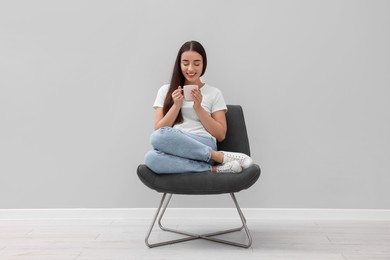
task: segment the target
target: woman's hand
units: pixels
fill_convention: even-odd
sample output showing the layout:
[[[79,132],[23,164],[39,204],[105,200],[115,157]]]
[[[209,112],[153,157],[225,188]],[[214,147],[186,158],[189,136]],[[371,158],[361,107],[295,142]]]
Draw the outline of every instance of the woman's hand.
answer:
[[[196,109],[197,109],[201,107],[201,105],[203,97],[200,90],[198,89],[193,89],[191,92],[191,96],[194,102],[193,106],[195,110]]]
[[[182,87],[180,86],[175,90],[173,91],[172,96],[173,101],[175,106],[181,107],[183,102],[184,98],[182,91]]]

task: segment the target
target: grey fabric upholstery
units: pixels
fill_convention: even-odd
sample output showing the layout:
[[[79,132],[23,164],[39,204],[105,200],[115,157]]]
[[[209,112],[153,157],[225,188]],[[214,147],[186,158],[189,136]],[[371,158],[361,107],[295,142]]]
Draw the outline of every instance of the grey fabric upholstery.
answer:
[[[260,167],[255,164],[239,173],[191,173],[169,174],[156,174],[146,166],[142,164],[138,166],[137,173],[141,181],[148,187],[162,193],[181,194],[190,194],[194,195],[211,194],[234,193],[250,187],[256,182],[260,175]],[[227,135],[224,141],[218,144],[218,150],[237,152],[241,152],[250,155],[250,150],[248,137],[243,112],[241,106],[237,105],[228,105],[228,112],[226,113],[227,121]]]

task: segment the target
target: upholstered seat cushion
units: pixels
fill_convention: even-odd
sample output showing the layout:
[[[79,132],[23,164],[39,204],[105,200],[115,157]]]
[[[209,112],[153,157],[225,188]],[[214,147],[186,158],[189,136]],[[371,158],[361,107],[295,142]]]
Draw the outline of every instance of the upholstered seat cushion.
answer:
[[[203,194],[219,194],[237,192],[250,187],[256,182],[260,175],[260,167],[255,164],[239,173],[191,173],[169,174],[156,174],[142,163],[137,170],[138,176],[143,183],[150,188],[162,193],[202,195]]]

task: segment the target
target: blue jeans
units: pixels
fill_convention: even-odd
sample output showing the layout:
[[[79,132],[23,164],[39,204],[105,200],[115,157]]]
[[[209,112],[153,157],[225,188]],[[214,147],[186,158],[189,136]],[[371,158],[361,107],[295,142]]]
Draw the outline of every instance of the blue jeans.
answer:
[[[195,172],[211,172],[211,165],[215,164],[211,159],[211,151],[218,149],[215,140],[209,136],[192,134],[170,127],[163,127],[153,132],[150,139],[153,149],[145,154],[145,165],[155,172],[158,173],[172,173]]]

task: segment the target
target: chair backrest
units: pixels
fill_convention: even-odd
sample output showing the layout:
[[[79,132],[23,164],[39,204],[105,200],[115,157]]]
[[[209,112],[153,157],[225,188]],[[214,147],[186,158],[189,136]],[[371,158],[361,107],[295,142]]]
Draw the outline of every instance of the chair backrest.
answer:
[[[245,121],[243,111],[241,105],[227,105],[228,109],[226,114],[227,124],[227,134],[225,140],[221,142],[218,142],[218,150],[244,153],[250,156],[250,148],[249,143]]]

